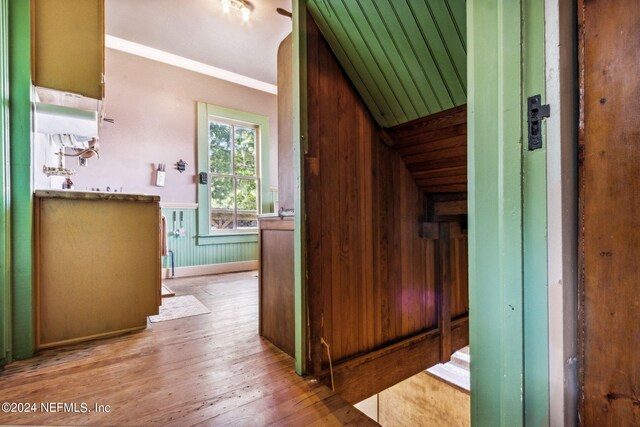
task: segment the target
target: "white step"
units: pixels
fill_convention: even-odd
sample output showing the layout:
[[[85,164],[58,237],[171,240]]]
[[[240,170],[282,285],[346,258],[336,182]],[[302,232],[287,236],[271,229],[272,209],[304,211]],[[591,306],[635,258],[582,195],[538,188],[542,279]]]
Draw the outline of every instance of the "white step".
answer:
[[[450,363],[454,365],[463,369],[469,370],[470,366],[470,361],[469,348],[468,346],[454,353],[451,358]]]
[[[439,378],[464,390],[469,391],[470,389],[470,361],[468,346],[453,354],[451,360],[451,361],[444,364],[439,364],[427,369],[427,372]]]

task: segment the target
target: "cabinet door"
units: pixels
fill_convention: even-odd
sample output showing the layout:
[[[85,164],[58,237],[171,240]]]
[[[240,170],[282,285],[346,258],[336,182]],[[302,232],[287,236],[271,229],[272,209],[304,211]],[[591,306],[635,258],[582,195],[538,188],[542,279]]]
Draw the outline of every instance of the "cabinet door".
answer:
[[[103,99],[104,45],[104,0],[32,0],[33,8],[32,52],[33,60],[33,77],[35,85],[77,94],[96,99]]]

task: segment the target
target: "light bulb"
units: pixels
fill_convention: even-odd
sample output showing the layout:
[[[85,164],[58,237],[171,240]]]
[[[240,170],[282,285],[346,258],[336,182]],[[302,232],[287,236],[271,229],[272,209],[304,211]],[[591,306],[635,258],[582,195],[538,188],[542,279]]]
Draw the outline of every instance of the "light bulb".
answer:
[[[230,11],[230,0],[221,0],[223,11],[225,13],[229,13]]]
[[[248,8],[243,6],[241,10],[242,17],[243,21],[247,22],[249,19],[250,13],[251,13],[249,9]]]

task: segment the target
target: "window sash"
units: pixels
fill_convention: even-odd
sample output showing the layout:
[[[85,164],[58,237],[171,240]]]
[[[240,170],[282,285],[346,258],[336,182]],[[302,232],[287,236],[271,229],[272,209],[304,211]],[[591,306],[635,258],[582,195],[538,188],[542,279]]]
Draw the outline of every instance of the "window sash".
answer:
[[[250,232],[251,233],[255,232],[259,226],[248,228],[238,229],[238,199],[237,195],[238,187],[238,180],[251,180],[256,181],[256,203],[255,207],[256,217],[260,210],[261,201],[260,180],[260,166],[259,162],[260,156],[260,126],[256,124],[231,120],[225,118],[209,115],[207,125],[207,134],[210,138],[209,127],[212,122],[221,124],[231,126],[231,174],[217,173],[211,172],[210,164],[212,155],[209,142],[208,153],[209,164],[208,167],[208,212],[209,232],[217,234]],[[231,178],[233,183],[233,192],[234,196],[233,207],[233,228],[227,229],[221,229],[213,228],[212,215],[214,208],[212,204],[212,183],[214,178]],[[236,146],[235,135],[237,126],[245,128],[253,128],[255,131],[255,146],[254,155],[255,175],[236,175]]]

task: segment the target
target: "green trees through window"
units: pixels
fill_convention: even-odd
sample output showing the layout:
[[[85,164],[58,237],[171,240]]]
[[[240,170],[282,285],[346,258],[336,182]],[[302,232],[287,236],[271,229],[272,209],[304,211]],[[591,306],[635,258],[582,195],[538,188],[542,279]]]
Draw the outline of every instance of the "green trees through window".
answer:
[[[253,229],[257,228],[258,199],[258,172],[257,165],[258,135],[258,126],[224,120],[210,116],[208,129],[209,145],[209,169],[211,196],[211,230],[232,230]]]

